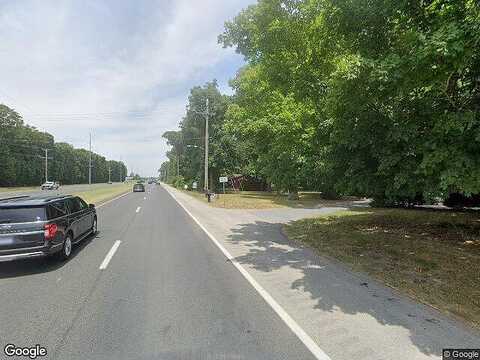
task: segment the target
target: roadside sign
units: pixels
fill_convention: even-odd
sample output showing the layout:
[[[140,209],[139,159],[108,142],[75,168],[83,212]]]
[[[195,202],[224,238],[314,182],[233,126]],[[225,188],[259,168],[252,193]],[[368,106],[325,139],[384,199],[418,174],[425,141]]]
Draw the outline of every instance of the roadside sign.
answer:
[[[226,177],[220,177],[219,180],[220,183],[227,183],[228,181],[228,177],[224,176]]]
[[[196,183],[198,182],[193,182],[192,187],[193,189],[197,189],[198,184]]]

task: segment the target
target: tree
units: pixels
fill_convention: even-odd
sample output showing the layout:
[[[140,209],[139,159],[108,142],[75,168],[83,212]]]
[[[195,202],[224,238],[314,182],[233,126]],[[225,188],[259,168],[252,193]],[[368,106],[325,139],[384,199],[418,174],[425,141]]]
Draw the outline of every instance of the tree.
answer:
[[[200,184],[199,188],[203,188],[204,176],[204,143],[206,107],[207,98],[209,102],[208,112],[209,120],[209,181],[211,190],[214,190],[217,184],[216,180],[220,175],[232,173],[238,170],[238,158],[234,140],[224,129],[225,113],[230,99],[226,96],[219,93],[217,83],[215,81],[191,89],[185,116],[180,123],[180,131],[166,131],[163,135],[171,149],[167,154],[169,160],[167,165],[162,165],[169,175],[169,179],[175,175],[180,175],[190,184],[195,181]]]
[[[88,183],[88,170],[90,153],[83,149],[77,149],[66,143],[55,143],[52,135],[45,132],[41,132],[34,128],[25,124],[20,114],[5,105],[0,104],[0,186],[14,186],[37,185],[45,181],[45,163],[44,159],[45,149],[49,150],[47,155],[54,158],[48,162],[49,179],[53,179],[65,184]],[[108,169],[106,159],[98,154],[93,153],[93,182],[106,182],[108,178]],[[126,166],[120,162],[111,162],[119,174],[126,174]]]
[[[224,46],[234,46],[246,59],[256,78],[262,79],[255,84],[267,89],[259,105],[259,89],[246,87],[240,97],[240,106],[231,110],[236,119],[245,119],[252,130],[291,139],[284,144],[291,145],[308,134],[297,159],[303,158],[304,166],[298,169],[297,183],[322,188],[334,188],[342,192],[372,196],[381,204],[408,204],[445,195],[451,192],[476,193],[480,191],[479,124],[480,72],[479,3],[471,0],[452,1],[438,0],[420,2],[394,1],[301,0],[297,1],[262,0],[241,12],[233,21],[226,23],[225,32],[218,38]],[[312,130],[301,132],[291,132],[292,128],[282,129],[286,116],[278,116],[279,103],[268,98],[273,95],[294,101],[310,115]],[[265,157],[269,150],[258,146],[253,157],[263,157],[263,168],[272,170],[295,152],[290,147],[278,147],[274,152],[277,156]],[[307,177],[320,179],[319,183],[308,183]],[[245,74],[240,76],[239,82],[248,82]],[[252,104],[263,106],[263,113]],[[295,164],[294,158],[284,163]],[[272,132],[279,125],[280,132]]]

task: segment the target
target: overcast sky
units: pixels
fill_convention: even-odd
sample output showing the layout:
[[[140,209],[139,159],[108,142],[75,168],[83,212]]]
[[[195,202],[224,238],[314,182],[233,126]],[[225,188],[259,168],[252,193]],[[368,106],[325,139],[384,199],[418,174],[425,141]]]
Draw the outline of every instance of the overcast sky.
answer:
[[[88,148],[88,137],[91,130],[94,150],[108,158],[125,161],[129,169],[147,176],[154,175],[165,157],[167,147],[161,136],[164,131],[175,129],[184,114],[188,94],[191,87],[216,78],[223,92],[230,92],[228,81],[242,64],[242,57],[230,49],[223,49],[217,42],[217,36],[223,31],[223,24],[255,0],[88,0],[53,1],[0,0],[0,101],[20,112],[27,123],[54,135],[56,141],[66,141],[77,147]]]

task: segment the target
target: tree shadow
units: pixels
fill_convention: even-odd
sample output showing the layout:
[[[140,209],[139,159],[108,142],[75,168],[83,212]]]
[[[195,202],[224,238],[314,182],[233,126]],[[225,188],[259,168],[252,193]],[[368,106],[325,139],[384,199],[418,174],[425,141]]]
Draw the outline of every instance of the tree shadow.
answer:
[[[366,201],[363,199],[352,197],[347,197],[335,200],[324,199],[320,193],[306,193],[300,192],[300,199],[296,200],[289,200],[288,195],[264,192],[245,192],[241,193],[241,197],[248,199],[262,199],[271,201],[273,204],[290,208],[299,209],[317,209],[325,207],[348,207],[355,206],[358,202],[359,204]]]
[[[424,354],[440,356],[443,347],[450,341],[458,340],[459,336],[452,338],[452,329],[463,329],[456,327],[456,323],[442,316],[432,309],[414,302],[398,294],[364,275],[351,272],[343,265],[316,255],[306,246],[291,242],[282,232],[282,224],[261,221],[257,221],[253,223],[241,224],[231,230],[228,240],[233,243],[245,246],[249,249],[247,254],[235,258],[239,263],[263,272],[272,272],[285,267],[301,271],[302,275],[290,284],[291,289],[305,292],[316,302],[313,308],[333,313],[340,311],[346,315],[367,314],[374,318],[378,323],[386,327],[396,326],[408,330],[411,343]]]
[[[73,246],[71,256],[69,260],[63,261],[53,256],[30,258],[4,262],[0,262],[0,279],[20,277],[55,271],[67,265],[72,260],[86,247],[95,239],[101,238],[100,230],[96,235],[90,235],[78,243]]]

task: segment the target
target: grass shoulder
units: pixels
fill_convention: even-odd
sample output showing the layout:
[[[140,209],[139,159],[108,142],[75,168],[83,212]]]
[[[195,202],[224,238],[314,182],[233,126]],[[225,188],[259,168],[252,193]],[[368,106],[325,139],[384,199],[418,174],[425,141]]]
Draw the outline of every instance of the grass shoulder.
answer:
[[[313,248],[321,255],[332,257],[350,266],[353,270],[365,272],[378,280],[442,311],[461,317],[476,327],[480,327],[480,219],[478,214],[453,212],[397,209],[366,209],[343,211],[316,218],[299,220],[285,226],[285,231],[291,239],[307,244]]]
[[[123,194],[132,191],[132,183],[117,183],[99,187],[94,187],[91,189],[79,192],[74,192],[73,194],[81,197],[88,203],[92,203],[97,205]]]
[[[16,192],[33,191],[37,190],[41,187],[37,186],[29,186],[27,187],[0,187],[0,193],[7,192]]]
[[[214,207],[233,209],[258,209],[281,208],[315,208],[325,206],[344,206],[349,204],[354,198],[338,200],[328,200],[322,199],[321,194],[317,192],[299,192],[299,200],[289,200],[287,195],[280,194],[273,192],[249,191],[241,191],[237,192],[231,192],[224,194],[216,194],[209,204]],[[201,192],[181,190],[185,193],[203,202],[207,203],[207,197]]]

